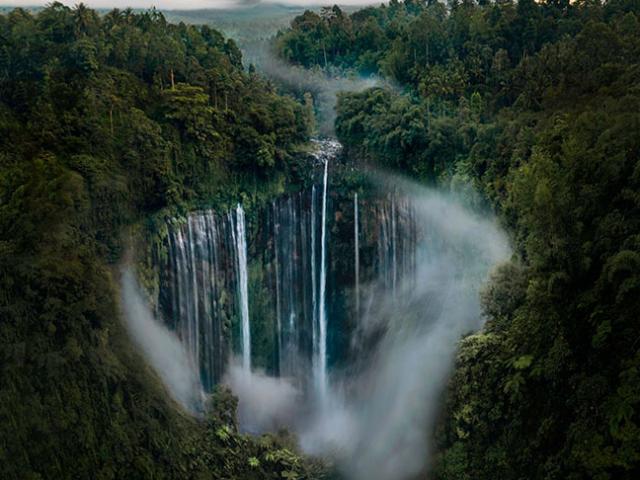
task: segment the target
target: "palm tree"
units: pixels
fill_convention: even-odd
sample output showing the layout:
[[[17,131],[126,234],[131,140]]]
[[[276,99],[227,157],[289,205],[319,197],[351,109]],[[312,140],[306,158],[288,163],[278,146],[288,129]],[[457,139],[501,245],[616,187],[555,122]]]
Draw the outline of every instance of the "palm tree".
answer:
[[[98,19],[94,10],[90,9],[84,3],[80,3],[75,6],[73,11],[74,27],[74,32],[77,37],[85,36],[93,31],[98,23]]]

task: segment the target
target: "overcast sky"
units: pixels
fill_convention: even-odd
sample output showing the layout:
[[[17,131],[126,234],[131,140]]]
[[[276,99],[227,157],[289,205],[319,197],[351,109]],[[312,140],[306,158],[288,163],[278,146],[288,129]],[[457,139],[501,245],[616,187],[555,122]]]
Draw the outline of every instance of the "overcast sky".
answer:
[[[178,9],[227,8],[239,5],[245,3],[240,0],[84,0],[83,3],[96,8],[124,8],[128,7],[141,8],[148,8],[154,6],[160,9]],[[271,3],[294,5],[327,5],[337,3],[341,5],[366,5],[380,2],[372,0],[279,0],[266,0],[266,2]],[[44,5],[50,3],[50,0],[0,0],[0,6],[31,6]],[[72,6],[80,2],[80,0],[62,0],[61,3]]]

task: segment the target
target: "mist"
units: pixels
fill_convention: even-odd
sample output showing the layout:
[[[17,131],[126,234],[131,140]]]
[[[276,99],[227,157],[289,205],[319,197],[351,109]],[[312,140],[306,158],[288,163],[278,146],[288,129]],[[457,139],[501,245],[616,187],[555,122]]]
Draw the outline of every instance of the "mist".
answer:
[[[159,376],[171,397],[190,413],[197,414],[202,412],[204,398],[198,375],[183,345],[176,335],[155,318],[136,280],[134,272],[129,265],[122,268],[120,284],[120,294],[121,306],[126,326],[133,340],[142,350],[148,362]]]
[[[253,434],[259,434],[284,428],[291,428],[294,420],[301,414],[301,408],[302,394],[288,379],[271,377],[259,371],[250,371],[243,368],[237,359],[232,362],[222,382],[229,386],[238,398],[238,421],[244,431]]]
[[[363,77],[361,76],[345,77],[343,72],[337,72],[333,74],[327,70],[318,68],[313,70],[295,66],[287,63],[276,55],[266,41],[243,46],[243,54],[245,65],[253,64],[262,74],[276,83],[287,91],[291,91],[300,96],[308,91],[312,96],[317,113],[318,133],[324,136],[331,136],[334,132],[336,113],[337,93],[342,92],[357,92],[382,85],[389,86],[389,83],[376,76]]]
[[[223,380],[239,399],[238,418],[243,431],[254,434],[288,428],[298,436],[302,449],[307,453],[332,459],[349,480],[371,480],[410,479],[426,470],[432,447],[430,441],[459,340],[484,325],[478,295],[492,268],[509,259],[511,252],[507,238],[490,215],[473,212],[454,194],[424,187],[399,177],[375,172],[369,174],[372,182],[382,196],[392,193],[406,199],[413,210],[419,231],[416,247],[416,268],[391,289],[382,287],[375,281],[362,287],[364,292],[369,292],[352,341],[352,363],[343,370],[330,372],[329,391],[320,398],[315,390],[303,391],[290,379],[272,377],[241,365],[237,359],[231,359]],[[171,396],[191,413],[198,413],[202,407],[202,390],[192,361],[177,337],[153,317],[129,267],[122,272],[122,306],[129,331],[159,375]]]
[[[286,424],[298,434],[302,447],[307,453],[333,458],[346,477],[353,480],[383,480],[412,478],[425,470],[432,447],[430,441],[445,385],[452,368],[457,345],[461,337],[482,327],[483,321],[479,300],[479,292],[491,269],[510,257],[509,241],[492,218],[469,211],[458,198],[448,193],[422,187],[401,178],[375,173],[372,178],[381,190],[400,192],[410,198],[422,231],[417,253],[417,271],[398,285],[395,292],[370,286],[369,306],[358,320],[359,330],[354,347],[358,357],[351,368],[343,372],[333,372],[329,396],[324,403],[312,398],[305,400],[310,409],[279,409],[276,405],[280,396],[292,402],[290,387],[274,379],[270,384],[264,377],[257,381],[231,382],[234,391],[247,410],[256,408],[260,427],[269,424],[269,410],[277,413],[281,424]],[[245,428],[253,429],[255,420],[244,416]],[[289,418],[280,416],[289,411]]]

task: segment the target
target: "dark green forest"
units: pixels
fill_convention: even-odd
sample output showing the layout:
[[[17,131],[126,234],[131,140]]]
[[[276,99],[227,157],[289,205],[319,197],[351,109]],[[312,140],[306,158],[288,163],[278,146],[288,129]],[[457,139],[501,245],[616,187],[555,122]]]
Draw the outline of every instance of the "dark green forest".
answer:
[[[275,39],[281,57],[305,67],[337,66],[364,75],[377,74],[394,82],[395,88],[379,88],[339,96],[336,132],[349,154],[365,162],[391,169],[455,190],[470,182],[483,194],[479,201],[495,210],[510,233],[517,252],[513,261],[497,271],[482,298],[488,321],[483,331],[463,338],[436,433],[437,446],[431,479],[633,479],[640,473],[640,4],[636,1],[458,1],[447,3],[392,0],[387,6],[367,8],[346,16],[338,7],[303,14]]]
[[[239,48],[212,28],[169,24],[160,12],[135,13],[115,10],[103,16],[81,5],[71,9],[56,3],[32,15],[18,8],[0,17],[0,477],[4,479],[241,478],[303,478],[317,467],[293,453],[286,438],[250,438],[237,434],[233,398],[223,390],[214,395],[211,416],[199,421],[180,411],[162,391],[162,387],[131,343],[119,318],[114,270],[127,246],[127,230],[164,210],[178,210],[202,203],[219,203],[264,184],[282,184],[299,148],[309,137],[309,112],[291,99],[277,95],[268,83],[243,70]]]

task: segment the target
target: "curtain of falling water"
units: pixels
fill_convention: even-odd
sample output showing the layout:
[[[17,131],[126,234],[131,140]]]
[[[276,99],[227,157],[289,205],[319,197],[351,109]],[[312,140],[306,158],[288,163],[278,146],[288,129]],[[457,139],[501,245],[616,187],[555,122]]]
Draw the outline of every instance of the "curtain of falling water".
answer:
[[[260,244],[257,237],[252,241],[255,245],[254,257],[262,251],[263,259],[250,258],[246,243],[253,233],[247,227],[242,206],[221,216],[210,210],[192,213],[183,221],[171,220],[169,226],[167,267],[161,283],[161,294],[168,300],[164,307],[169,323],[186,346],[192,361],[199,369],[204,387],[209,390],[222,378],[233,343],[237,348],[244,368],[252,367],[251,289],[264,289],[270,306],[265,315],[273,315],[272,319],[260,317],[260,321],[273,325],[272,352],[262,352],[269,363],[260,366],[283,377],[289,377],[305,390],[312,386],[320,396],[328,381],[330,331],[344,329],[337,321],[360,309],[360,299],[368,305],[367,296],[375,295],[375,288],[360,289],[361,281],[387,290],[415,269],[415,249],[417,230],[411,204],[404,198],[396,195],[362,200],[354,196],[352,203],[353,215],[350,238],[328,239],[329,222],[328,187],[325,194],[324,176],[322,190],[317,188],[273,200],[267,213],[258,215],[259,229],[268,233]],[[329,253],[338,241],[350,243],[352,285],[341,286],[355,289],[353,304],[336,317],[335,296],[340,294],[328,279],[350,274],[339,272]],[[248,277],[249,265],[253,262],[265,271],[265,284],[251,286]],[[230,329],[232,318],[238,319],[236,329]],[[238,341],[232,343],[233,331],[238,332]],[[360,252],[369,252],[363,259]]]
[[[360,308],[359,273],[360,275],[359,254],[359,221],[358,198],[358,193],[355,193],[354,198],[354,257],[355,297],[355,311],[356,317],[359,316]]]
[[[311,205],[310,228],[311,232],[310,236],[311,240],[311,256],[310,261],[312,282],[311,280],[312,290],[312,343],[314,350],[318,340],[318,306],[317,297],[318,293],[317,286],[317,275],[316,236],[316,213],[317,191],[315,185],[312,186]]]
[[[245,220],[244,210],[239,203],[236,209],[235,226],[235,230],[232,230],[236,252],[238,287],[238,300],[241,317],[242,353],[242,366],[245,371],[250,371],[251,367],[251,334],[249,318],[248,270],[247,261],[247,250]],[[232,217],[229,218],[233,221]]]
[[[168,263],[166,273],[167,280],[163,288],[168,288],[171,308],[168,317],[172,319],[172,325],[187,348],[192,362],[199,369],[204,388],[209,389],[221,378],[225,363],[226,349],[223,331],[223,321],[226,316],[221,299],[222,292],[230,287],[231,277],[227,274],[229,257],[226,253],[225,243],[229,226],[212,212],[208,211],[190,215],[185,223],[171,226],[168,239]]]
[[[339,348],[328,342],[337,339],[347,345],[354,326],[350,316],[365,314],[377,288],[391,290],[415,270],[415,248],[418,232],[412,205],[406,197],[391,193],[384,196],[336,198],[329,202],[331,192],[328,185],[329,161],[336,153],[329,148],[317,154],[318,163],[323,166],[322,184],[305,191],[276,199],[265,209],[254,212],[255,223],[247,226],[242,205],[223,215],[210,210],[193,212],[185,220],[170,219],[167,243],[168,261],[161,278],[161,307],[169,323],[186,346],[192,362],[199,370],[204,388],[209,390],[222,379],[231,352],[237,351],[245,369],[252,368],[255,358],[261,358],[258,367],[293,380],[304,391],[312,391],[323,398],[329,383],[329,371],[334,364],[349,361],[347,348]],[[340,232],[339,222],[348,225],[349,236],[329,236],[330,228]],[[260,297],[262,305],[253,318],[248,314],[258,306],[251,303]],[[347,302],[342,292],[344,288],[354,292]],[[256,327],[259,332],[253,352],[251,344]],[[260,273],[251,281],[248,273],[250,268]],[[353,215],[344,215],[352,207]]]
[[[413,209],[408,198],[390,194],[385,201],[379,202],[376,209],[375,217],[378,231],[377,240],[377,268],[380,281],[386,288],[395,292],[400,279],[405,278],[407,274],[415,270],[415,251],[417,230]]]

